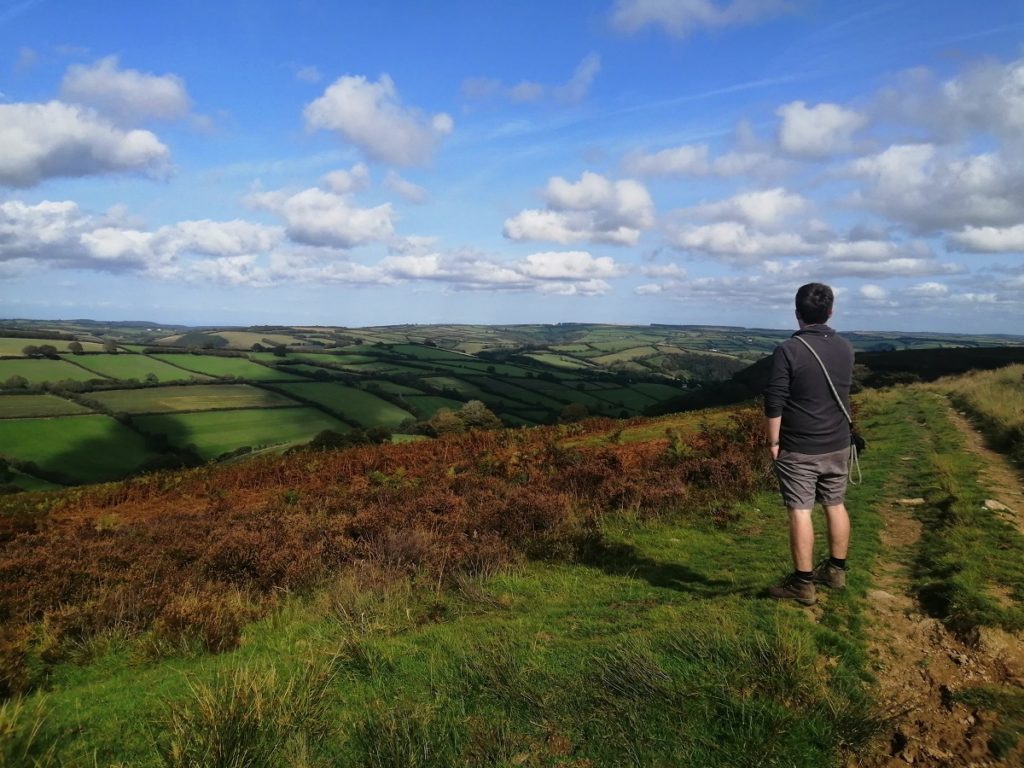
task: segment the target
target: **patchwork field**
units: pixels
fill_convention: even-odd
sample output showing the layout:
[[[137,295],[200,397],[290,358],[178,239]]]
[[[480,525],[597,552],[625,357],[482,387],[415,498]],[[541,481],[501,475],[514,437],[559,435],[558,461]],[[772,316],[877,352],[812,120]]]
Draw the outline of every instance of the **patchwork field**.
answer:
[[[0,453],[15,459],[33,462],[45,471],[59,473],[81,482],[95,482],[122,478],[139,466],[157,455],[149,450],[141,436],[113,419],[102,414],[53,418],[11,419],[0,420]]]
[[[209,377],[187,371],[151,357],[138,354],[102,355],[84,355],[75,359],[78,364],[103,376],[123,380],[136,379],[143,382],[149,374],[155,376],[161,382],[185,381],[194,378],[207,381]]]
[[[306,383],[302,384],[286,384],[279,387],[283,391],[322,405],[351,421],[365,427],[377,426],[396,427],[403,421],[410,418],[412,414],[368,392],[333,383]]]
[[[211,459],[243,446],[255,448],[278,446],[307,441],[325,429],[344,433],[351,430],[346,424],[314,408],[290,408],[286,409],[260,409],[198,412],[158,415],[137,416],[135,422],[143,431],[165,435],[177,447],[195,446],[197,453],[204,459]]]
[[[31,384],[39,384],[66,380],[75,381],[88,381],[92,379],[104,379],[101,375],[85,369],[64,360],[36,359],[9,359],[0,361],[0,384],[13,376],[19,376],[24,378]]]
[[[149,413],[236,409],[294,407],[297,403],[275,392],[243,384],[172,386],[125,390],[115,390],[92,393],[89,397],[102,403],[113,411],[136,414]]]
[[[257,381],[274,381],[301,380],[302,377],[275,370],[240,357],[220,357],[208,355],[166,355],[158,354],[153,357],[188,370],[211,376],[222,377],[230,376]]]
[[[89,409],[69,400],[48,394],[19,394],[0,397],[0,419],[42,417],[57,416],[90,413]]]
[[[60,352],[69,352],[68,346],[71,342],[66,340],[40,339],[30,338],[0,337],[0,356],[22,356],[24,347],[48,345],[52,346]],[[81,341],[81,345],[84,351],[102,351],[103,345],[97,342]]]

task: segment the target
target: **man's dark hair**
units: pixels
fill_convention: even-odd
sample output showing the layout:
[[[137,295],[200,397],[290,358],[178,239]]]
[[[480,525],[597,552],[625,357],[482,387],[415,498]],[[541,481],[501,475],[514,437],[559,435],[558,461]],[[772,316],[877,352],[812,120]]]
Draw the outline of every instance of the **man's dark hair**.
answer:
[[[802,286],[798,289],[795,300],[796,311],[800,318],[805,324],[823,324],[829,319],[833,305],[834,297],[832,289],[827,285],[819,283],[810,283]]]

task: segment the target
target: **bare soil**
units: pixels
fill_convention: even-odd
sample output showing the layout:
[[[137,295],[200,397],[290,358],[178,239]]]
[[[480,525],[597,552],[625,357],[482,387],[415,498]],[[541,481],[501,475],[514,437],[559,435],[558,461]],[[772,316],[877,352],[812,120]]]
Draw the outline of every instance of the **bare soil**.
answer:
[[[987,746],[995,725],[981,712],[953,700],[953,695],[963,688],[989,683],[1024,688],[1024,636],[986,628],[977,637],[965,641],[947,630],[940,622],[925,615],[911,593],[907,565],[922,528],[913,515],[914,499],[898,499],[881,511],[886,523],[882,535],[883,553],[873,573],[876,588],[868,594],[873,629],[871,651],[880,706],[892,718],[890,730],[872,753],[856,757],[849,765],[867,768],[892,768],[910,765],[940,768],[964,768],[1024,765],[1024,745],[1020,745],[1000,762],[991,757]],[[1002,455],[990,451],[966,419],[954,412],[952,418],[964,435],[966,448],[984,458],[985,469],[979,478],[983,488],[1010,511],[997,511],[1021,525],[1024,495],[1020,476]]]

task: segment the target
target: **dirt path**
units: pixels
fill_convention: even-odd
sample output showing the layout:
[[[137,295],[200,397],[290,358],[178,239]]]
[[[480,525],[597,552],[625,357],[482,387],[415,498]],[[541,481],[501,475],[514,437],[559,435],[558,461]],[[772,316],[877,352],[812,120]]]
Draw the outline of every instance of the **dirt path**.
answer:
[[[983,630],[976,642],[968,643],[957,638],[938,621],[923,614],[911,593],[907,567],[922,528],[911,512],[916,500],[903,499],[880,511],[886,521],[882,536],[883,553],[873,574],[877,587],[868,594],[873,624],[871,650],[873,665],[878,681],[878,694],[883,710],[892,716],[892,725],[874,753],[850,763],[859,768],[890,768],[909,765],[934,767],[1015,766],[1022,757],[1021,745],[1005,762],[995,762],[989,755],[988,742],[994,726],[978,711],[952,700],[952,694],[965,687],[988,683],[1012,684],[1024,689],[1024,638],[997,630]],[[965,446],[985,459],[986,470],[979,479],[994,500],[1009,509],[1001,512],[1020,524],[1024,500],[1021,479],[1004,457],[987,449],[981,437],[961,415],[950,413],[965,436]]]

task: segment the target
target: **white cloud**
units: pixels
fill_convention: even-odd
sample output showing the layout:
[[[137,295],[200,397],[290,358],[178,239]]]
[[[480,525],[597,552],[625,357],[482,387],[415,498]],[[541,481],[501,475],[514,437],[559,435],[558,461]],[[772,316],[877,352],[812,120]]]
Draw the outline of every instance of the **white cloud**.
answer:
[[[586,251],[571,251],[569,252],[541,252],[528,255],[518,266],[520,272],[529,277],[547,280],[553,279],[574,280],[613,277],[622,275],[622,269],[609,257],[596,258]]]
[[[17,59],[15,63],[15,72],[24,72],[34,67],[39,62],[39,55],[34,49],[24,46],[19,49]]]
[[[595,53],[590,53],[580,62],[569,81],[564,85],[554,89],[554,96],[557,100],[565,103],[574,104],[583,100],[586,96],[601,67],[600,57]]]
[[[541,284],[538,289],[541,293],[563,296],[590,296],[603,295],[610,291],[611,287],[605,280],[594,279],[576,283],[567,283],[557,282]]]
[[[532,290],[559,295],[598,295],[610,291],[610,286],[602,277],[616,277],[623,271],[609,258],[594,259],[590,254],[582,252],[532,254],[518,263],[502,262],[494,258],[474,253],[439,254],[434,253],[411,256],[393,256],[383,259],[378,266],[382,274],[395,281],[423,280],[447,283],[457,290]]]
[[[356,207],[345,197],[329,193],[320,189],[312,188],[290,195],[280,192],[258,193],[247,198],[250,204],[272,211],[281,217],[285,224],[285,232],[291,240],[307,245],[348,249],[369,243],[390,240],[394,234],[394,215],[390,203],[367,209]]]
[[[267,287],[274,283],[273,277],[265,267],[259,265],[254,255],[238,255],[202,260],[191,263],[183,276],[189,281],[206,283],[215,282],[236,286],[259,287]]]
[[[370,171],[364,163],[358,163],[348,170],[341,170],[330,172],[323,177],[324,186],[330,191],[339,195],[343,195],[357,192],[367,188],[370,184]]]
[[[873,284],[865,284],[859,287],[859,293],[862,298],[872,302],[885,302],[888,298],[888,292],[880,286]]]
[[[739,222],[726,221],[705,225],[684,227],[668,234],[668,240],[675,247],[688,250],[700,251],[724,260],[741,263],[755,264],[770,256],[788,256],[812,253],[818,250],[816,246],[806,241],[797,233],[775,233],[769,234],[756,231]]]
[[[656,295],[665,291],[665,287],[659,284],[643,284],[634,288],[634,293],[641,296],[648,295]]]
[[[612,290],[606,279],[619,277],[626,271],[610,257],[595,257],[584,251],[534,253],[516,262],[473,251],[427,252],[428,238],[390,238],[390,220],[377,220],[378,209],[353,210],[344,199],[315,188],[289,196],[279,192],[254,196],[250,203],[274,210],[286,220],[287,229],[242,220],[224,221],[199,220],[178,222],[150,231],[131,221],[124,210],[113,209],[104,216],[89,215],[71,201],[45,202],[31,206],[18,200],[0,203],[0,276],[13,279],[45,267],[113,272],[132,271],[157,280],[223,284],[255,288],[292,283],[333,283],[351,285],[392,285],[403,282],[432,282],[456,291],[535,291],[560,295],[593,296]],[[412,252],[384,257],[373,265],[352,261],[337,247],[348,248],[366,238],[380,238],[414,247]]]
[[[624,159],[623,164],[628,173],[645,177],[699,177],[708,176],[729,177],[745,175],[765,176],[780,175],[787,170],[788,163],[763,151],[731,151],[712,158],[709,147],[705,144],[686,144],[649,154],[639,151],[630,152]]]
[[[925,259],[933,257],[930,248],[924,243],[917,241],[905,244],[887,240],[865,240],[860,240],[831,242],[827,244],[824,253],[825,260],[879,262],[883,262],[906,257]]]
[[[110,227],[100,227],[81,235],[80,242],[92,257],[101,261],[138,264],[142,264],[153,259],[152,241],[153,235],[148,232]]]
[[[855,160],[848,167],[849,173],[865,182],[866,186],[854,196],[855,203],[872,209],[919,232],[990,226],[1013,226],[1024,220],[1024,169],[996,153],[959,157],[940,151],[934,144],[921,144],[893,145],[880,153]]]
[[[684,38],[699,27],[715,28],[752,23],[790,11],[794,4],[783,0],[688,0],[617,0],[612,12],[611,22],[614,28],[623,33],[634,33],[649,25],[659,26],[668,34],[677,38]]]
[[[795,156],[818,158],[851,151],[853,134],[867,123],[867,118],[861,114],[832,103],[823,103],[809,108],[803,101],[795,101],[779,107],[775,112],[781,119],[779,130],[779,144],[784,151]]]
[[[156,233],[161,249],[168,249],[176,253],[188,252],[220,257],[237,256],[270,251],[283,241],[283,232],[281,228],[236,219],[231,221],[196,220],[179,222],[173,225],[160,228]]]
[[[441,113],[430,116],[403,106],[393,82],[389,76],[383,74],[374,84],[361,76],[342,76],[328,87],[323,95],[306,106],[304,113],[307,129],[312,130],[328,130],[336,132],[375,160],[399,166],[421,165],[429,161],[442,138],[453,131],[453,121],[449,115]]]
[[[960,139],[975,131],[1019,141],[1024,132],[1024,58],[1006,63],[987,61],[970,67],[960,74],[945,81],[939,81],[929,70],[918,68],[902,73],[894,84],[880,91],[875,110],[880,120],[896,118],[927,129],[934,140],[949,141]]]
[[[993,253],[1002,252],[1017,252],[1024,253],[1024,224],[1019,224],[1014,226],[1002,228],[988,226],[984,227],[967,226],[962,232],[952,233],[947,239],[947,247],[960,251]]]
[[[707,176],[711,171],[709,159],[709,148],[705,143],[695,145],[683,145],[662,150],[652,154],[645,154],[641,152],[634,152],[626,156],[624,166],[628,172],[642,176]]]
[[[641,268],[641,274],[647,277],[672,277],[674,278],[687,276],[686,270],[682,268],[674,262],[666,264],[654,264],[646,265]]]
[[[789,192],[782,187],[772,189],[742,193],[721,201],[703,204],[689,209],[685,213],[701,218],[716,220],[737,220],[759,228],[771,228],[796,215],[804,213],[810,208],[810,202],[801,195]]]
[[[180,77],[170,74],[158,76],[129,69],[119,69],[117,56],[108,56],[90,66],[73,64],[66,73],[61,86],[63,101],[89,106],[121,124],[131,124],[146,120],[176,120],[186,117],[190,108],[190,102],[184,83]]]
[[[582,59],[567,82],[561,85],[546,85],[528,79],[507,87],[500,79],[476,77],[464,79],[460,92],[465,99],[479,101],[500,97],[515,103],[525,103],[539,101],[549,95],[555,100],[562,103],[575,104],[585,99],[601,67],[600,55],[592,52]]]
[[[319,69],[314,66],[305,66],[298,69],[295,74],[296,79],[301,82],[312,83],[318,82],[322,79],[322,75]]]
[[[871,261],[843,260],[832,261],[822,265],[821,269],[826,270],[829,275],[840,277],[881,278],[894,277],[909,277],[946,274],[955,274],[963,271],[963,268],[956,264],[928,258],[900,257],[882,261]]]
[[[936,282],[923,282],[910,287],[905,292],[908,296],[927,298],[940,298],[946,296],[949,292],[949,288],[944,284]]]
[[[560,177],[550,179],[543,194],[549,209],[545,211],[528,209],[505,221],[504,233],[509,239],[551,241],[565,244],[584,241],[605,242],[622,245],[635,245],[642,230],[650,228],[654,222],[654,204],[644,185],[632,180],[612,181],[596,173],[584,172],[578,182],[570,182]]]
[[[429,200],[429,194],[424,188],[416,184],[405,179],[393,171],[390,171],[385,180],[386,187],[409,202],[416,204],[423,204]]]
[[[950,300],[960,303],[969,304],[993,304],[998,303],[999,299],[998,295],[994,292],[985,293],[968,292],[964,293],[950,295]]]
[[[162,171],[169,162],[170,152],[151,132],[142,130],[123,131],[89,110],[55,101],[42,104],[0,104],[0,185],[19,187],[32,186],[47,178],[81,176],[130,171],[157,173]]]

